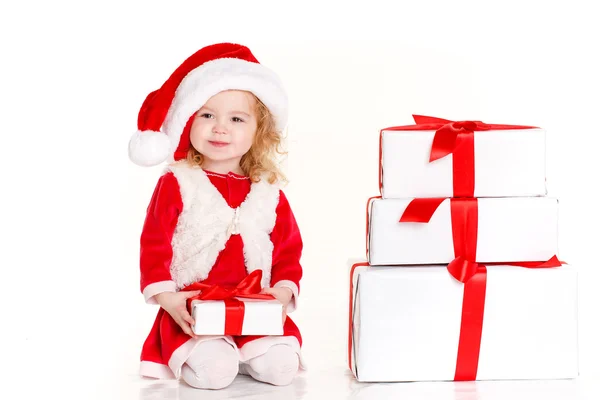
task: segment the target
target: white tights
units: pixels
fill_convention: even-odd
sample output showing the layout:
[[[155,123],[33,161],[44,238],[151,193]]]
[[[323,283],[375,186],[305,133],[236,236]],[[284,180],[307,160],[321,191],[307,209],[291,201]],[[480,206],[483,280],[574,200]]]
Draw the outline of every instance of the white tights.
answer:
[[[281,386],[290,384],[299,369],[299,359],[297,354],[290,346],[283,344],[274,345],[263,355],[251,359],[246,363],[240,364],[237,353],[231,344],[222,339],[200,342],[182,367],[182,378],[190,386],[203,389],[221,389],[230,385],[238,373],[249,375],[256,380],[274,385]]]

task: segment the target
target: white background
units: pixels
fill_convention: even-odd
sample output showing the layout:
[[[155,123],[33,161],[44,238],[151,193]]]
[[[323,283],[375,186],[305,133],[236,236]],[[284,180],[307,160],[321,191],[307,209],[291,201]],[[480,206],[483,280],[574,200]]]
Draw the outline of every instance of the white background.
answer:
[[[39,2],[3,2],[0,8],[0,113],[2,117],[1,274],[0,379],[17,399],[62,392],[62,398],[184,398],[186,391],[172,384],[141,381],[136,376],[140,349],[157,309],[144,304],[139,290],[138,243],[145,210],[161,168],[139,168],[127,160],[127,142],[136,128],[137,112],[147,93],[159,87],[176,66],[200,47],[225,40],[247,44],[261,62],[279,72],[289,91],[291,107],[285,170],[291,182],[286,190],[304,237],[302,300],[294,316],[304,335],[305,353],[311,369],[283,392],[244,380],[221,395],[263,393],[311,398],[321,393],[333,398],[435,394],[436,398],[502,398],[537,394],[575,398],[597,397],[600,362],[598,230],[600,219],[597,203],[600,92],[599,25],[592,1],[406,2],[384,7],[374,0],[350,6],[345,2],[200,2]],[[364,208],[367,197],[378,194],[377,177],[378,133],[382,127],[411,123],[411,113],[498,123],[537,125],[547,129],[548,194],[560,198],[560,258],[580,268],[580,339],[581,379],[574,382],[381,385],[357,386],[346,370],[348,259],[364,255]]]

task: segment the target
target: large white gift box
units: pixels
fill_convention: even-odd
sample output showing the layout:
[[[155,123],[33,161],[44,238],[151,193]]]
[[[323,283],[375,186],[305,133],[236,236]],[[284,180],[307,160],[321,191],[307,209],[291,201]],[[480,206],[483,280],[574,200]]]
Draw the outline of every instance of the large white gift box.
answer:
[[[351,312],[349,346],[350,367],[359,382],[439,381],[456,380],[457,369],[465,369],[465,364],[459,366],[457,362],[465,284],[454,279],[444,266],[398,266],[366,267],[353,268],[351,280]],[[488,266],[478,360],[474,371],[476,380],[574,378],[578,376],[577,271],[567,264],[559,267],[534,269],[510,266]],[[475,343],[463,343],[471,347]]]
[[[427,223],[415,222],[398,222],[412,199],[384,199],[378,198],[371,201],[368,211],[368,261],[372,265],[441,264],[448,264],[456,257],[463,254],[455,254],[453,230],[465,228],[457,225],[466,223],[459,218],[453,223],[453,213],[461,207],[461,202],[476,201],[477,217],[469,221],[475,224],[476,230],[466,229],[476,234],[476,259],[471,261],[494,263],[501,262],[505,263],[535,261],[545,261],[558,254],[558,199],[549,197],[515,197],[510,198],[444,199],[439,205]]]
[[[243,302],[243,308],[241,332],[230,331],[226,330],[226,326],[235,326],[236,324],[226,324],[226,319],[230,318],[230,322],[235,322],[235,319],[240,318],[240,313],[231,313],[227,314],[225,301],[221,300],[195,300],[191,302],[192,316],[195,322],[193,329],[194,333],[200,335],[283,335],[283,304],[277,300],[272,300],[240,298],[236,300]]]
[[[473,135],[474,145],[474,192],[464,196],[477,197],[518,197],[543,196],[547,194],[546,181],[546,155],[545,130],[538,128],[522,129],[475,131]],[[380,178],[381,194],[383,198],[432,197],[456,197],[460,195],[454,192],[453,165],[455,154],[451,154],[431,162],[430,157],[435,131],[395,130],[383,129],[380,134]],[[461,173],[460,178],[465,180],[465,174]]]

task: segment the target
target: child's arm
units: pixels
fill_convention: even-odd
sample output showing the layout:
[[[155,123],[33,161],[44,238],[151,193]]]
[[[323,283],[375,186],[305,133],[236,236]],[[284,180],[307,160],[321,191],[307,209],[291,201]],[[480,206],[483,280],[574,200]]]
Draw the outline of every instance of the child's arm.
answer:
[[[146,302],[150,304],[157,304],[155,295],[164,292],[176,292],[176,286],[171,277],[170,268],[172,257],[172,251],[171,242],[179,214],[183,207],[177,180],[172,173],[167,173],[159,179],[146,212],[146,216],[140,240],[140,278],[141,290]]]
[[[276,288],[287,288],[292,291],[292,296],[287,308],[288,313],[296,309],[299,292],[300,281],[303,273],[300,261],[303,245],[301,235],[296,220],[286,197],[282,191],[280,191],[280,199],[276,210],[277,216],[275,226],[271,235],[271,239],[274,245],[272,262],[271,277],[271,287]]]

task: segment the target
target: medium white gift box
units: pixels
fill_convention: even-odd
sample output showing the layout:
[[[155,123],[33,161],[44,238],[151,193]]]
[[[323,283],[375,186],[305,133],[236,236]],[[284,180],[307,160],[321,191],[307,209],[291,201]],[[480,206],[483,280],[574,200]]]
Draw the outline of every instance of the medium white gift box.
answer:
[[[474,131],[474,192],[468,195],[472,197],[516,197],[543,196],[547,194],[546,181],[546,147],[545,130],[538,128],[525,129]],[[429,163],[435,131],[395,130],[390,129],[380,131],[380,188],[382,198],[442,197],[455,197],[453,186],[453,153]]]
[[[349,344],[350,367],[359,382],[455,381],[463,301],[464,285],[453,278],[444,266],[376,267],[354,267],[351,279],[351,312]],[[534,269],[509,266],[488,266],[478,363],[475,371],[477,380],[526,379],[553,379],[574,378],[578,376],[577,274],[575,269],[567,264],[559,267]]]
[[[485,263],[506,262],[546,261],[558,254],[558,199],[549,197],[516,197],[512,198],[477,198],[477,234],[476,260],[470,260]],[[454,248],[452,214],[451,202],[469,201],[458,199],[445,199],[436,209],[428,223],[408,222],[398,222],[412,199],[377,199],[371,200],[368,218],[368,260],[371,265],[442,264],[448,264],[459,254],[455,254]]]
[[[283,304],[277,300],[262,300],[243,298],[237,299],[243,302],[244,306],[243,323],[241,333],[226,331],[226,317],[233,317],[233,315],[226,315],[226,306],[224,301],[220,300],[195,300],[191,302],[192,316],[195,322],[193,329],[194,333],[198,335],[283,335]]]

